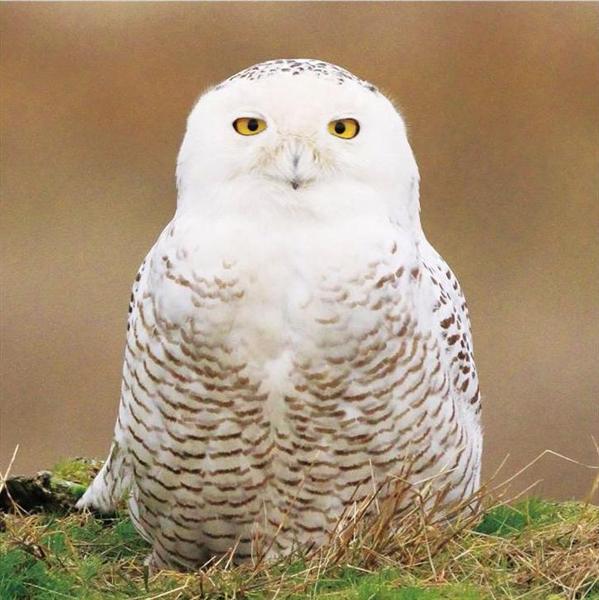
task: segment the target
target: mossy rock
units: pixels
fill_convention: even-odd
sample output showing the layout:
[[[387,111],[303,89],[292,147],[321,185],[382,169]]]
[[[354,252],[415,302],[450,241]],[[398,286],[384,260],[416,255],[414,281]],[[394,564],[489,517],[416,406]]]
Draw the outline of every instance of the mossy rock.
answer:
[[[81,458],[60,462],[52,471],[41,471],[32,476],[17,476],[8,478],[0,493],[0,512],[14,512],[17,506],[26,513],[49,512],[66,513],[73,509],[76,502],[84,492],[92,478],[98,471],[101,466],[99,461]]]

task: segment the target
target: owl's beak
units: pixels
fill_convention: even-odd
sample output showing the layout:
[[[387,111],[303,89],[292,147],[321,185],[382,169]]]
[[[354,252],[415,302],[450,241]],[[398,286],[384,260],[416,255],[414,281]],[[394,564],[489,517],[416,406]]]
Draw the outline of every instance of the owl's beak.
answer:
[[[294,176],[288,180],[289,185],[291,186],[293,190],[297,190],[310,184],[314,179],[312,178],[307,178],[299,176]]]
[[[265,174],[268,178],[290,187],[294,191],[300,190],[314,182],[318,174],[315,165],[315,149],[313,143],[305,137],[292,134],[288,134],[281,136],[280,145],[274,151],[270,151]]]
[[[289,175],[288,180],[293,190],[297,190],[302,187],[308,184],[311,180],[309,176],[312,166],[311,151],[305,144],[295,138],[290,145],[290,151],[288,157]]]
[[[310,182],[310,178],[304,177],[299,173],[298,166],[299,161],[296,161],[294,157],[293,163],[294,167],[293,169],[291,178],[289,179],[289,183],[294,191],[306,185]]]

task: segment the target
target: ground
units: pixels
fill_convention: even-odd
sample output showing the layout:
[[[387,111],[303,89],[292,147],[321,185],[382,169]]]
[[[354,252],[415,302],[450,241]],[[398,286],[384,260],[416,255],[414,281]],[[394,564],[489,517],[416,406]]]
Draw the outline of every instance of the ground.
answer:
[[[50,473],[39,476],[32,485],[42,488],[26,513],[10,505],[4,490],[4,512],[0,516],[0,599],[70,599],[123,598],[180,600],[193,598],[222,599],[319,598],[333,600],[480,600],[490,598],[522,598],[532,600],[599,599],[599,507],[589,503],[553,502],[530,497],[510,505],[485,498],[486,508],[471,518],[456,521],[451,527],[436,525],[416,509],[392,527],[383,507],[375,520],[359,518],[329,547],[273,563],[262,562],[253,566],[231,567],[226,558],[193,575],[166,571],[151,576],[143,566],[148,547],[135,531],[125,512],[108,518],[74,512],[71,507],[99,465],[91,461],[76,460],[61,463]],[[8,490],[26,497],[29,481],[13,481]]]

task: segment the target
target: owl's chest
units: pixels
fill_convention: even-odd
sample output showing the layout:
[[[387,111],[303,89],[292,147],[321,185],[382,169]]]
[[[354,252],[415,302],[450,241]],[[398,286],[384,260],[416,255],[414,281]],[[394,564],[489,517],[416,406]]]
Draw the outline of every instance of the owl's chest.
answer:
[[[271,234],[248,231],[244,235],[234,232],[216,232],[204,239],[184,237],[166,244],[154,256],[150,285],[158,312],[168,323],[197,332],[199,344],[223,346],[233,352],[251,355],[253,361],[271,361],[285,354],[317,356],[354,338],[361,338],[374,328],[391,322],[395,315],[413,301],[413,282],[409,279],[418,259],[411,240],[402,240],[395,228],[383,223],[375,227],[345,227]]]

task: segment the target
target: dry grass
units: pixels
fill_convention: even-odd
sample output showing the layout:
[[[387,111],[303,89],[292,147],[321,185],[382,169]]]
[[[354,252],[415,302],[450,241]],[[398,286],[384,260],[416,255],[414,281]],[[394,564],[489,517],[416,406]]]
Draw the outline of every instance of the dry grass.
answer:
[[[110,519],[100,519],[88,514],[26,514],[17,507],[3,518],[0,539],[0,598],[171,598],[304,598],[406,600],[513,598],[542,599],[599,598],[599,508],[590,503],[555,503],[532,498],[509,504],[498,492],[500,488],[489,485],[448,513],[442,507],[443,499],[426,488],[417,491],[398,479],[391,494],[382,500],[380,490],[340,519],[335,535],[325,547],[306,550],[274,562],[257,558],[252,565],[234,566],[230,554],[208,564],[199,573],[189,574],[166,571],[149,576],[142,563],[149,549],[134,530],[125,513]],[[65,464],[58,469],[60,478],[84,484],[87,471],[81,463]]]

